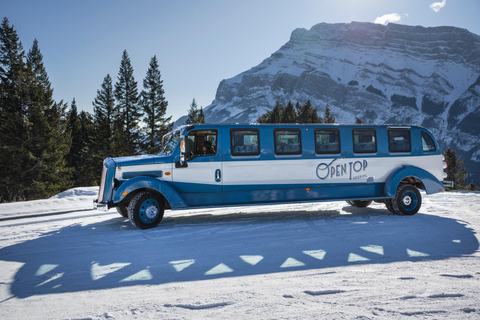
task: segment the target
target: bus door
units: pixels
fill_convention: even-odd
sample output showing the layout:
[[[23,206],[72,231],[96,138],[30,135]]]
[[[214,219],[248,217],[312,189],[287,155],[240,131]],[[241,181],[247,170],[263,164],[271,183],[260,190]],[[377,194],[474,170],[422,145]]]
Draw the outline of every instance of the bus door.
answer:
[[[192,130],[185,137],[185,155],[186,165],[182,166],[174,165],[173,172],[173,183],[176,190],[181,194],[190,193],[214,193],[221,192],[222,186],[222,166],[221,155],[218,149],[218,130],[201,129],[203,130]]]

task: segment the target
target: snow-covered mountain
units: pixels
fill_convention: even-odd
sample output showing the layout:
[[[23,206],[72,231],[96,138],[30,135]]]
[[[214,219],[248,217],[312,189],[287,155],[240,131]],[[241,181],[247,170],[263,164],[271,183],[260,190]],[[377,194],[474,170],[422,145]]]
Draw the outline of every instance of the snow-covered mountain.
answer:
[[[302,28],[294,30],[289,41],[259,65],[232,78],[220,82],[215,99],[205,110],[207,122],[254,122],[278,101],[284,104],[289,101],[304,103],[309,99],[322,115],[325,105],[329,104],[339,123],[353,123],[356,116],[368,123],[398,123],[422,125],[432,130],[443,148],[452,147],[465,161],[471,177],[476,183],[480,183],[480,36],[456,27],[439,27],[429,28],[390,24],[386,26],[370,23],[353,22],[349,24],[334,24],[320,23],[307,30]]]

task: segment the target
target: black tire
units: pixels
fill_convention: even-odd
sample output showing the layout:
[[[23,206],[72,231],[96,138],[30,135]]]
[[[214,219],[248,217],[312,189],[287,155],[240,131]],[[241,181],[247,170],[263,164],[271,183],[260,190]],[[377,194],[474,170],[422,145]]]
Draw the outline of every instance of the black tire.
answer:
[[[358,207],[367,207],[374,201],[370,200],[351,200],[353,201],[349,201],[353,206]]]
[[[123,217],[128,218],[128,206],[123,205],[121,206],[117,206],[116,209],[119,214]]]
[[[141,192],[136,195],[133,198],[130,202],[128,209],[128,217],[131,223],[135,226],[142,229],[147,229],[155,227],[160,223],[163,218],[164,212],[164,202],[162,198],[151,192]]]
[[[386,199],[384,202],[386,206],[386,207],[391,213],[395,215],[399,215],[399,213],[395,211],[394,207],[393,209],[392,200],[394,199]]]
[[[345,202],[349,205],[353,206],[354,204],[353,205],[352,201],[348,200]]]
[[[421,206],[422,200],[421,195],[417,188],[413,186],[409,185],[402,185],[398,187],[395,198],[392,201],[392,206],[395,211],[399,214],[404,215],[412,215],[416,214],[419,210]]]

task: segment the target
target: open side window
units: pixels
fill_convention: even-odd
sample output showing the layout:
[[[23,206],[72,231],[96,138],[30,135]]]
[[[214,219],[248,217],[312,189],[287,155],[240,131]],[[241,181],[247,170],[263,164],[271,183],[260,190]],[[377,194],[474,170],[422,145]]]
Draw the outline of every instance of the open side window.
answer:
[[[197,130],[189,132],[185,139],[185,153],[187,161],[195,158],[201,156],[211,156],[216,154],[217,150],[217,130]]]

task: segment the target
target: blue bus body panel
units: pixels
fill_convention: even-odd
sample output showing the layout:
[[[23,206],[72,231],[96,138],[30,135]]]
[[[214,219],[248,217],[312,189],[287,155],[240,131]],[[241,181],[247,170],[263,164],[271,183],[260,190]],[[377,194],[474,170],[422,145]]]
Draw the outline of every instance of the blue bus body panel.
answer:
[[[167,200],[172,208],[181,208],[188,207],[188,205],[179,193],[171,186],[165,182],[159,180],[151,177],[136,177],[126,181],[116,190],[114,198],[112,203],[116,204],[122,201],[130,192],[141,189],[150,189],[155,190],[161,193]]]
[[[280,202],[305,201],[338,200],[385,198],[383,195],[384,184],[357,184],[343,185],[335,184],[337,185],[311,187],[301,186],[271,185],[263,189],[254,189],[259,186],[251,186],[250,189],[225,192],[211,193],[207,192],[203,193],[185,193],[181,195],[190,206],[221,205],[250,204],[257,203]]]
[[[389,197],[394,197],[398,186],[402,180],[408,177],[414,177],[418,179],[422,182],[425,187],[426,194],[431,194],[440,192],[444,191],[444,187],[442,182],[438,181],[432,174],[420,168],[412,166],[404,166],[396,171],[389,177],[385,183],[385,195]]]
[[[151,155],[136,155],[138,156],[134,156],[118,157],[113,159],[117,165],[128,166],[135,166],[140,165],[153,164],[155,161],[155,156]]]

